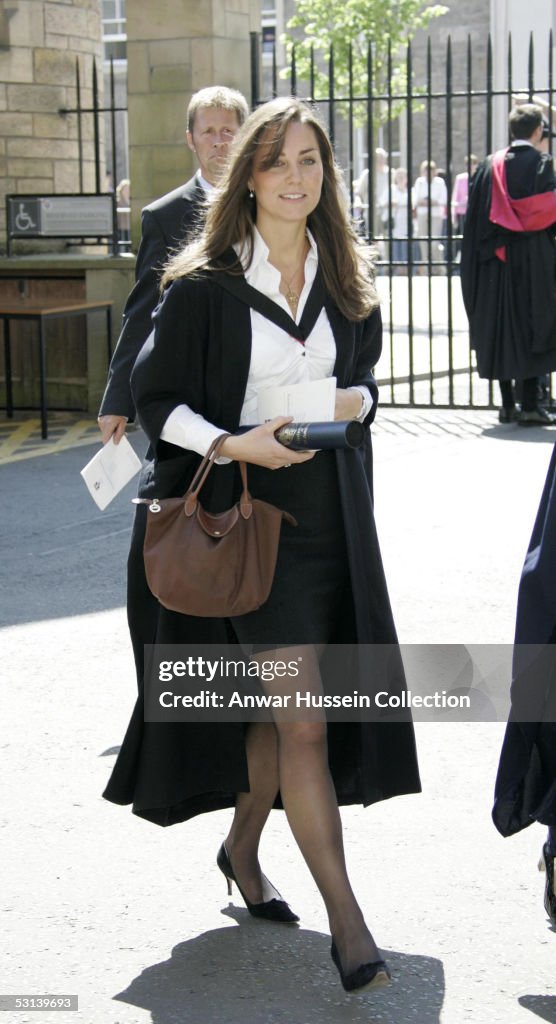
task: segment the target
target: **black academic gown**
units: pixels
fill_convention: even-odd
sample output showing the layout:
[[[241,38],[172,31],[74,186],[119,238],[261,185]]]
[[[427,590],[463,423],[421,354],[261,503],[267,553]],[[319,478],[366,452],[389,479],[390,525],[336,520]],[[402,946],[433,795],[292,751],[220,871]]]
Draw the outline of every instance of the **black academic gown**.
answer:
[[[492,176],[490,156],[478,168],[470,183],[469,202],[464,231],[460,272],[463,297],[469,322],[471,347],[475,350],[479,376],[491,380],[527,379],[556,369],[556,247],[553,228],[532,232],[511,232],[489,221]],[[512,146],[506,155],[505,164],[508,193],[514,200],[554,190],[556,183],[551,157],[529,146]],[[495,249],[506,246],[506,263],[496,257]]]
[[[518,600],[512,686],[512,709],[501,752],[495,788],[493,819],[498,830],[505,836],[516,833],[535,821],[556,826],[556,447],[553,452],[521,579]]]
[[[199,455],[160,441],[160,432],[171,411],[183,402],[231,434],[238,429],[250,364],[251,320],[246,281],[226,275],[227,283],[212,273],[195,278],[182,278],[172,283],[154,317],[155,330],[142,350],[133,373],[132,383],[138,414],[157,456],[141,476],[140,495],[161,497],[183,495],[200,461]],[[124,742],[104,795],[117,804],[132,803],[134,813],[165,826],[207,811],[234,805],[236,792],[249,790],[242,723],[144,723],[140,646],[145,643],[226,643],[229,638],[227,621],[187,617],[159,607],[155,635],[143,632],[151,627],[151,616],[142,616],[145,591],[142,550],[146,509],[138,508],[130,559],[129,621],[139,670],[139,696]],[[363,449],[337,452],[338,475],[353,591],[352,612],[339,627],[336,643],[397,644],[373,517],[370,431]],[[394,722],[328,723],[329,758],[339,803],[370,803],[403,793],[420,791],[412,722],[405,712]],[[377,393],[370,369],[377,361],[381,346],[381,318],[377,308],[366,321],[350,324],[327,297],[325,306],[336,342],[337,356],[334,373],[341,388],[363,383]],[[203,505],[216,512],[228,508],[238,491],[238,465],[232,463],[214,468],[203,491]],[[400,660],[394,663],[392,685],[405,687]]]

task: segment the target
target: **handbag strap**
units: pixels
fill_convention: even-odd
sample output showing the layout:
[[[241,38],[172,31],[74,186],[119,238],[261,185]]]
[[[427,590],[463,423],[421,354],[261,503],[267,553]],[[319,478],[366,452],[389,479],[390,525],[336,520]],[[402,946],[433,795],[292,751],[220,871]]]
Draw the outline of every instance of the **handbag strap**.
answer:
[[[226,438],[230,436],[228,433],[224,433],[215,438],[197,469],[185,495],[185,498],[192,496],[196,498],[216,460],[220,449]]]
[[[194,476],[184,497],[186,515],[191,515],[195,510],[200,492],[215,462],[221,447],[225,440],[231,435],[224,432],[213,441],[207,453],[201,462]],[[240,511],[244,518],[249,518],[252,511],[251,497],[248,489],[247,470],[245,461],[240,461],[239,465],[242,481],[242,493],[240,499]]]

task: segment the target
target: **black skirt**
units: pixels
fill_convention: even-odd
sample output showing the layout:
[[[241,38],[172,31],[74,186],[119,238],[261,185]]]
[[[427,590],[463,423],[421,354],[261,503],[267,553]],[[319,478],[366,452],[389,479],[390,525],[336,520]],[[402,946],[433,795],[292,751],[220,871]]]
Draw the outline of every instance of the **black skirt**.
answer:
[[[324,644],[333,642],[338,633],[338,622],[346,616],[346,602],[350,603],[351,587],[335,455],[333,451],[320,451],[310,461],[279,470],[270,470],[249,464],[248,479],[251,496],[270,502],[292,514],[297,522],[297,527],[283,521],[275,576],[268,600],[259,610],[229,620],[240,644],[261,649],[297,644]]]

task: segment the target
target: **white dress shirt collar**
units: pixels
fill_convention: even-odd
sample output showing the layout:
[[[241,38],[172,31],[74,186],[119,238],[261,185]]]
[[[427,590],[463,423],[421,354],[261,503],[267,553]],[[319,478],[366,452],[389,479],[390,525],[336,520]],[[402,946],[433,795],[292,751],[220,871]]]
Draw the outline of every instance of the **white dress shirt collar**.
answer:
[[[204,178],[200,170],[198,170],[196,175],[198,183],[203,189],[207,194],[213,191],[215,186],[213,185]]]
[[[248,266],[249,248],[247,244],[241,245],[237,243],[234,248],[243,266],[245,277],[249,284],[259,287],[253,283],[258,279],[260,274],[266,275],[267,269],[277,275],[279,286],[280,272],[269,261],[269,248],[255,225],[253,231],[253,250],[251,262]],[[309,274],[310,280],[314,280],[318,263],[318,253],[315,239],[307,228],[306,233],[310,248],[305,263],[305,277],[307,281],[309,267],[311,267]]]

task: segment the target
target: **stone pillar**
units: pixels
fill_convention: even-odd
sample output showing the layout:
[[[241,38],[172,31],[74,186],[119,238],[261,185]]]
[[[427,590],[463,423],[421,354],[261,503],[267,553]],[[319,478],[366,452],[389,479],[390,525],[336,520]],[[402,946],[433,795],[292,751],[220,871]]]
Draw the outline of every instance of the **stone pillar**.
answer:
[[[60,114],[61,109],[76,109],[76,56],[80,62],[81,106],[92,106],[92,65],[96,58],[100,89],[102,89],[102,50],[100,0],[11,0],[0,13],[0,156],[0,246],[5,243],[5,194],[10,193],[39,192],[71,193],[80,191],[76,114]],[[92,136],[92,116],[85,115],[82,123],[84,146],[84,191],[95,190]]]
[[[250,31],[260,31],[260,0],[142,0],[127,6],[128,97],[132,207],[132,229],[135,248],[140,233],[139,214],[143,206],[186,181],[192,175],[195,165],[193,156],[185,144],[186,110],[192,93],[203,87],[219,84],[239,89],[250,103]]]
[[[512,83],[513,89],[512,104],[529,102],[528,88],[529,80],[529,51],[531,36],[533,43],[534,65],[533,69],[534,75],[533,101],[540,104],[547,115],[548,109],[548,87],[550,71],[550,31],[556,32],[556,3],[550,3],[546,0],[529,0],[525,14],[522,6],[515,0],[490,0],[491,30],[494,43],[493,78],[494,89],[507,89],[508,42],[511,36],[512,50]],[[494,99],[493,138],[493,150],[508,145],[508,99],[503,96]]]

